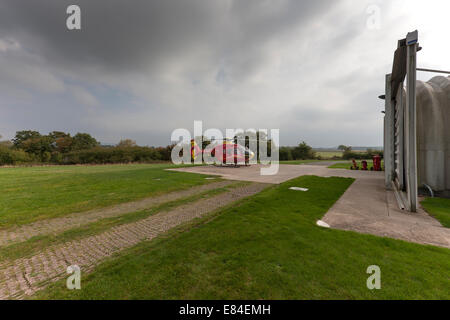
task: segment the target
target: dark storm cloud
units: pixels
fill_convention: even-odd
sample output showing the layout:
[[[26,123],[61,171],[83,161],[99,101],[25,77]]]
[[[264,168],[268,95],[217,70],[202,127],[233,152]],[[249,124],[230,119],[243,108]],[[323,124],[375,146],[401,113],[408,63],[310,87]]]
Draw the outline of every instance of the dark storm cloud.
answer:
[[[272,2],[251,1],[163,0],[156,1],[140,0],[125,1],[121,0],[98,1],[88,0],[48,0],[34,1],[12,0],[2,2],[0,16],[0,31],[2,35],[16,38],[26,48],[61,66],[72,68],[101,68],[103,72],[133,72],[141,70],[158,71],[173,60],[182,59],[184,55],[200,47],[205,50],[215,63],[222,61],[237,63],[240,70],[254,69],[262,53],[258,49],[259,45],[279,33],[299,23],[306,23],[325,7],[329,7],[334,1],[313,1],[303,2],[295,0]],[[82,30],[78,32],[70,32],[65,28],[66,8],[71,4],[80,5],[82,12]],[[242,62],[240,53],[250,52]]]
[[[419,9],[420,1],[344,0],[301,1],[296,0],[0,0],[0,134],[10,139],[16,130],[37,129],[45,133],[53,130],[90,132],[103,142],[113,143],[122,138],[131,138],[142,144],[162,145],[168,143],[172,130],[182,127],[191,129],[194,120],[204,120],[204,128],[279,128],[283,144],[295,144],[303,139],[316,146],[330,146],[340,144],[382,144],[382,121],[379,114],[381,103],[376,97],[384,89],[384,76],[389,70],[397,40],[415,27],[423,29],[427,48],[444,46],[445,30],[442,26],[446,10],[435,8],[428,13],[425,4]],[[66,27],[66,9],[71,3],[81,6],[82,31],[69,31]],[[382,18],[379,30],[369,30],[366,25],[368,5],[378,4]],[[440,67],[447,55],[430,53],[449,52],[444,49],[423,50],[429,66]]]
[[[211,119],[210,124],[223,128],[244,125],[247,121],[235,121],[224,115],[217,122],[217,116],[225,105],[228,115],[243,109],[236,100],[217,102],[214,95],[219,94],[211,84],[230,90],[271,62],[273,53],[266,49],[267,44],[295,30],[297,37],[305,37],[307,29],[298,28],[312,21],[321,24],[321,13],[333,7],[334,1],[303,2],[294,0],[270,1],[245,1],[167,0],[153,1],[135,0],[131,1],[53,0],[28,1],[20,0],[1,0],[0,5],[0,41],[18,44],[3,52],[0,61],[3,71],[0,75],[0,93],[4,97],[0,106],[10,124],[50,130],[57,124],[59,129],[80,127],[100,132],[100,136],[109,141],[117,138],[119,129],[125,135],[142,137],[145,128],[159,129],[161,133],[153,136],[169,136],[173,126],[186,125],[185,119]],[[67,16],[66,9],[71,3],[81,6],[82,31],[68,31],[65,26]],[[141,102],[140,107],[125,100],[120,107],[117,101],[101,98],[105,85],[107,93],[115,90],[128,92]],[[145,143],[163,143],[154,139],[141,139]],[[148,123],[136,128],[136,123],[145,118]],[[177,115],[180,111],[189,112],[190,116]],[[248,125],[258,125],[258,120],[251,120]],[[32,116],[38,109],[41,117]],[[94,111],[89,106],[98,106]],[[144,107],[146,112],[139,113]]]

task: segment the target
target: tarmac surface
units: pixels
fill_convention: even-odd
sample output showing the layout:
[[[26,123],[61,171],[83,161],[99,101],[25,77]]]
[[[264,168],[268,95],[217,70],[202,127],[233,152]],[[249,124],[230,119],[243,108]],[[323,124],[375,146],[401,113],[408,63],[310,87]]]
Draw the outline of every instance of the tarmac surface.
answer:
[[[444,227],[435,219],[427,214],[419,205],[418,213],[412,213],[402,210],[398,206],[393,192],[384,188],[384,172],[358,171],[339,169],[330,169],[325,166],[305,164],[306,165],[279,165],[278,173],[274,175],[261,175],[261,165],[234,167],[206,166],[180,168],[171,170],[211,175],[218,175],[225,179],[277,184],[304,175],[312,175],[324,177],[334,176],[355,178],[355,182],[350,186],[344,194],[326,214],[322,220],[335,229],[347,230],[404,240],[406,241],[450,248],[450,229]]]

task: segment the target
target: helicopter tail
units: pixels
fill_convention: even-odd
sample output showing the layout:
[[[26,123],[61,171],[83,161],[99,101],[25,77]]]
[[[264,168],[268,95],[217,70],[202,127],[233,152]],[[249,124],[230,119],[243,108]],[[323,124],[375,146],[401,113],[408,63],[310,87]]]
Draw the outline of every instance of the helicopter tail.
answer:
[[[203,153],[202,152],[201,148],[198,146],[194,139],[192,139],[191,142],[191,158],[195,160],[199,154]]]

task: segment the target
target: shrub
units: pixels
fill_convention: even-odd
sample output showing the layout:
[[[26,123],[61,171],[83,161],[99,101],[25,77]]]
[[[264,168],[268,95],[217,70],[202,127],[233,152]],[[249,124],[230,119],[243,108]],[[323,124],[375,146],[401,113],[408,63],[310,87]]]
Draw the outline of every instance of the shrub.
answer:
[[[380,157],[383,158],[383,151],[374,151],[370,149],[367,150],[367,152],[355,152],[350,149],[351,150],[346,150],[343,154],[343,159],[349,160],[352,159],[361,160],[366,159],[370,159],[374,158],[372,157],[376,155],[382,156]]]
[[[162,160],[161,154],[154,148],[150,147],[137,147],[97,147],[90,149],[70,152],[62,156],[62,163],[67,164],[106,164],[119,163],[142,162],[153,162]]]
[[[56,151],[54,151],[53,153],[52,151],[50,162],[55,163],[53,164],[58,164],[62,163],[62,158],[63,158],[61,153]]]
[[[11,165],[34,162],[33,161],[34,159],[28,154],[25,151],[21,150],[15,150],[4,146],[0,146],[0,165]]]
[[[303,141],[298,146],[293,149],[292,153],[294,160],[301,160],[314,159],[315,157],[315,153],[312,148],[312,147],[307,144],[307,143]]]
[[[282,161],[286,161],[293,160],[292,151],[293,148],[289,147],[280,147],[279,150],[279,160]]]

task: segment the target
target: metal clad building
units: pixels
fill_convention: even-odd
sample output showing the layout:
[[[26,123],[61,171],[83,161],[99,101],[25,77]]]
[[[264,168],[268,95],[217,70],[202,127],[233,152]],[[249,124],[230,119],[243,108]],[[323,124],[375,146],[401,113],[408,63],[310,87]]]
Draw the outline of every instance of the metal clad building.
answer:
[[[425,187],[432,191],[436,191],[446,195],[450,195],[450,77],[444,76],[433,77],[429,82],[416,81],[416,71],[429,71],[450,74],[450,72],[437,70],[423,69],[416,67],[417,52],[421,50],[418,43],[418,31],[408,33],[406,38],[398,41],[398,47],[395,53],[392,72],[386,76],[384,134],[384,151],[386,187],[394,190],[400,207],[413,212],[417,210],[417,200],[418,188]]]

